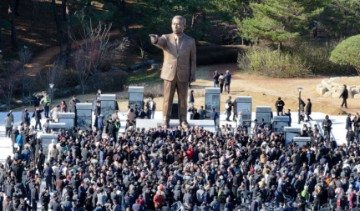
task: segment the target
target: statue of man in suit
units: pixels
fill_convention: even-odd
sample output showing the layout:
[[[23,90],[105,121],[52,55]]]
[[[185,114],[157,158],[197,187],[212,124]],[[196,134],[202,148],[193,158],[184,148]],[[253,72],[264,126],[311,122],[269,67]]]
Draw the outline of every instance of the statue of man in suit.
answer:
[[[169,126],[169,122],[172,110],[172,106],[175,90],[177,90],[179,106],[179,119],[182,126],[187,128],[188,124],[186,119],[187,113],[187,102],[188,88],[190,83],[195,81],[196,57],[196,51],[195,40],[183,32],[186,24],[186,19],[182,16],[177,15],[172,18],[172,29],[173,33],[169,34],[165,34],[160,37],[154,34],[149,34],[151,43],[163,50],[164,58],[162,69],[160,78],[164,80],[164,85],[163,116],[163,126]]]

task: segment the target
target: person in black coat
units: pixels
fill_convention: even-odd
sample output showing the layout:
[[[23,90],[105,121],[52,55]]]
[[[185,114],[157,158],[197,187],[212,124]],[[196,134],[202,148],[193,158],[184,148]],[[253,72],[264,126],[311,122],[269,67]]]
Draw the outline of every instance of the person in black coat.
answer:
[[[22,122],[29,126],[30,124],[30,115],[27,108],[25,108],[22,114]]]
[[[341,106],[342,107],[343,107],[347,108],[347,104],[348,92],[346,85],[344,83],[344,87],[342,92],[339,98],[342,98],[343,100]]]
[[[50,198],[50,192],[49,194],[48,189],[46,186],[45,189],[41,194],[41,198],[40,196],[42,207],[42,211],[47,211],[49,206]]]
[[[310,98],[309,99],[308,97],[307,102],[305,109],[305,112],[307,119],[306,121],[309,121],[313,119],[310,117],[312,110],[312,104]]]
[[[42,116],[41,118],[41,114],[43,111],[43,109],[41,109],[38,107],[37,107],[32,116],[33,117],[34,117],[36,122],[35,125],[35,131],[39,125],[39,129],[42,130],[41,120]]]
[[[213,79],[214,87],[219,87],[219,77],[220,75],[218,71],[216,69],[213,74]]]
[[[352,125],[351,114],[349,113],[346,119],[346,122],[345,129],[349,131],[350,130],[352,130]]]
[[[52,183],[53,173],[54,173],[52,168],[49,163],[46,163],[46,166],[44,170],[44,174],[43,172],[45,178],[46,186],[49,190],[52,190],[53,186],[52,188]]]
[[[285,105],[284,101],[280,98],[282,97],[278,97],[278,99],[275,104],[275,106],[277,111],[277,115],[278,117],[281,113],[282,116],[283,110],[283,109]]]

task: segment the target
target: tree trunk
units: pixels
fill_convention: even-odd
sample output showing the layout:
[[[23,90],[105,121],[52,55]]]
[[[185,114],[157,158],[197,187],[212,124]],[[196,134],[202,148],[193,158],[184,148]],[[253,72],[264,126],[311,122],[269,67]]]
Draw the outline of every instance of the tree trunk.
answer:
[[[360,76],[360,67],[355,67],[356,70],[359,76]]]
[[[196,18],[196,16],[194,13],[192,16],[191,27],[192,30],[194,27],[195,22]]]
[[[1,18],[0,21],[0,51],[1,53],[3,48],[2,37],[2,31]]]
[[[61,9],[61,14],[63,23],[64,22],[66,22],[67,18],[67,13],[66,11],[67,7],[66,9],[67,5],[67,0],[62,0]]]
[[[282,46],[282,42],[279,42],[278,47],[278,52],[281,52]]]
[[[67,4],[67,0],[62,0],[62,15],[64,28],[66,27],[67,31],[66,35],[67,35],[65,39],[66,39],[66,50],[64,56],[64,63],[66,68],[69,68],[70,64],[69,60],[71,52],[71,44],[72,46],[71,33],[70,22],[69,13],[69,9]],[[64,33],[64,38],[65,36],[65,31]],[[66,23],[66,26],[65,25]]]
[[[19,1],[21,0],[15,0],[14,8],[13,11],[16,16],[19,16],[18,9],[19,5]]]
[[[13,9],[10,4],[9,7],[9,11],[8,9],[10,21],[11,35],[11,44],[14,50],[17,50],[18,47],[17,38],[16,32],[15,19],[14,9]]]
[[[63,32],[61,24],[58,17],[57,12],[56,4],[55,0],[52,0],[52,4],[53,10],[54,20],[56,25],[57,31],[58,41],[60,49],[60,57],[62,58],[64,54],[63,43]]]

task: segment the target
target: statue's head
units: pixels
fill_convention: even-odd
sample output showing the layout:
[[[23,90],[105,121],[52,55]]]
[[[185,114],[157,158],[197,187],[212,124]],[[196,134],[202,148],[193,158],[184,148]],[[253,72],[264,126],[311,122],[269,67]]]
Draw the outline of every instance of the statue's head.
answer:
[[[177,15],[173,17],[172,22],[172,30],[174,34],[181,35],[183,32],[185,28],[186,24],[186,20],[183,16]]]

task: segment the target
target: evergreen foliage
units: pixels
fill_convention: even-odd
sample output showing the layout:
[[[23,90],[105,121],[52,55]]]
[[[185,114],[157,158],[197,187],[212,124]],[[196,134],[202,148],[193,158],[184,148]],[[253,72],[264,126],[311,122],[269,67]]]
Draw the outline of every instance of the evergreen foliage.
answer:
[[[358,72],[360,76],[360,35],[356,35],[354,36],[347,38],[349,39],[344,40],[338,44],[336,48],[331,52],[330,61],[331,61],[338,64],[345,65],[350,65],[354,67]]]

